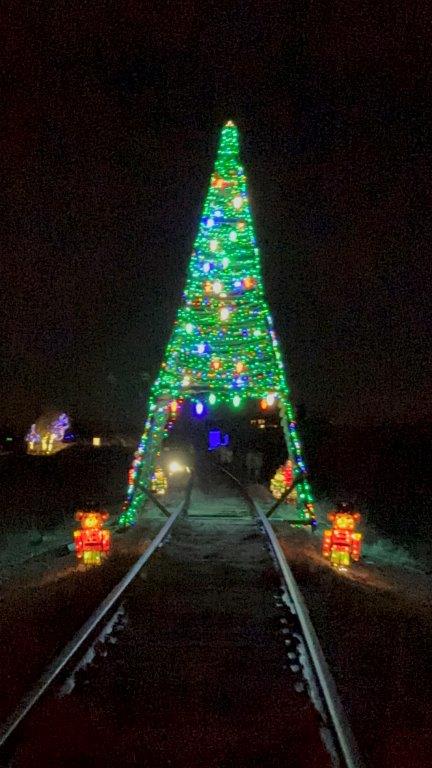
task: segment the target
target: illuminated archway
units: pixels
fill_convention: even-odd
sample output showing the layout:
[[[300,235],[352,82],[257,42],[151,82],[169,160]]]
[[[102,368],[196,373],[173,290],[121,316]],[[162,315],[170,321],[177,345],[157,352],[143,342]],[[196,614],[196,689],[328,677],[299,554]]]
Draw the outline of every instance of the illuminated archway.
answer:
[[[219,147],[189,267],[182,301],[159,374],[150,391],[147,420],[130,472],[126,507],[118,522],[125,525],[134,522],[138,510],[146,497],[142,489],[148,487],[162,443],[184,400],[192,400],[199,411],[201,406],[210,409],[222,403],[238,409],[245,400],[256,400],[264,410],[278,408],[287,450],[297,478],[297,511],[300,521],[313,518],[313,501],[288,388],[283,361],[263,287],[259,251],[256,245],[244,171],[239,160],[239,141],[237,127],[230,121],[222,129]]]

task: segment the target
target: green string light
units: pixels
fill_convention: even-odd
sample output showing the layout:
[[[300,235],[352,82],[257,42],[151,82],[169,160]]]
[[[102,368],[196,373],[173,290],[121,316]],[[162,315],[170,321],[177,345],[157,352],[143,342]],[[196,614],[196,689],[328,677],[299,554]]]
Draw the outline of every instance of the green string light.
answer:
[[[119,522],[125,525],[132,523],[143,500],[143,488],[148,485],[161,444],[178,411],[172,407],[180,398],[193,399],[198,395],[209,406],[225,404],[238,409],[245,400],[255,400],[262,403],[262,407],[279,407],[288,453],[293,463],[295,476],[304,475],[306,470],[303,460],[281,354],[264,293],[259,254],[255,239],[244,171],[239,162],[239,132],[231,121],[223,127],[216,160],[188,270],[185,289],[172,334],[159,375],[152,387],[149,402],[149,417],[130,472],[127,504]],[[308,481],[304,478],[298,485],[298,514],[303,519],[313,516],[313,499]]]

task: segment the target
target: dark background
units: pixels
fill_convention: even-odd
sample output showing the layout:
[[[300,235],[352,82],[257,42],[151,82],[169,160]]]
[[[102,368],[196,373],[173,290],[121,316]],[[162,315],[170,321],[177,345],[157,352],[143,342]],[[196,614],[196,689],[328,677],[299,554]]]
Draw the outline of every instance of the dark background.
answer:
[[[295,401],[304,403],[308,413],[340,423],[363,425],[430,419],[431,411],[430,318],[430,159],[428,139],[431,75],[428,59],[430,26],[425,4],[360,2],[153,3],[57,2],[7,3],[3,12],[1,157],[8,167],[3,185],[1,383],[0,420],[23,430],[47,407],[63,407],[76,419],[98,421],[116,429],[140,431],[144,418],[146,385],[157,371],[176,311],[222,122],[230,117],[238,122],[269,300],[287,360]]]

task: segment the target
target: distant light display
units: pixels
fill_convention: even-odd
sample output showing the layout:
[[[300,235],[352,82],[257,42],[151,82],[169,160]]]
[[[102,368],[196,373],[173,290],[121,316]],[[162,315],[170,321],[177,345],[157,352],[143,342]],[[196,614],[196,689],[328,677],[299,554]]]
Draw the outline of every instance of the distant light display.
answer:
[[[44,455],[48,455],[54,452],[63,446],[64,437],[66,432],[71,426],[69,418],[66,413],[48,413],[42,415],[31,427],[29,432],[26,437],[27,449],[29,453],[36,453]]]
[[[150,487],[151,491],[157,495],[165,495],[167,491],[168,487],[168,483],[166,475],[161,467],[157,467],[154,472],[151,479]]]

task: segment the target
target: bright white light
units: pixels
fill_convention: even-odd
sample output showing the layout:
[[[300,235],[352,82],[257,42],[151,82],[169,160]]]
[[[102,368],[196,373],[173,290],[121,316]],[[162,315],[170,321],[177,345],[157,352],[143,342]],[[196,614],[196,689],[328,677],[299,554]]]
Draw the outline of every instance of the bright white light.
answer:
[[[198,416],[202,415],[204,410],[204,406],[202,402],[198,400],[195,406],[195,411]]]
[[[233,200],[233,205],[236,210],[240,209],[243,203],[243,200],[241,196],[236,196]]]
[[[228,320],[230,313],[230,312],[229,308],[225,307],[223,307],[220,312],[220,317],[222,321]]]
[[[217,294],[221,293],[223,287],[221,282],[219,281],[215,281],[213,284],[213,293]]]
[[[168,465],[168,473],[170,476],[176,474],[180,474],[186,472],[186,473],[190,473],[190,468],[186,465],[182,464],[178,461],[174,460]]]
[[[231,231],[229,235],[229,237],[230,241],[235,242],[237,239],[237,233],[235,231]]]
[[[211,228],[212,227],[214,226],[214,220],[211,218],[207,220],[207,227]]]
[[[191,382],[190,376],[185,375],[182,381],[182,386],[185,387],[189,386]]]
[[[267,403],[270,407],[274,405],[275,399],[275,395],[272,393],[271,393],[267,395],[266,399]]]
[[[209,262],[205,262],[203,266],[203,269],[204,273],[208,274],[210,270],[211,266]]]
[[[216,240],[211,240],[209,243],[210,251],[214,252],[217,251],[218,247],[218,241]]]
[[[201,343],[197,345],[197,350],[199,354],[203,354],[205,351],[205,343]]]
[[[187,333],[192,333],[194,329],[194,327],[192,323],[187,323],[185,327]]]

